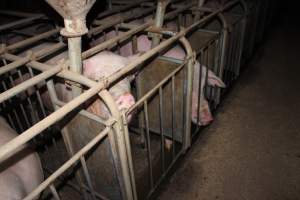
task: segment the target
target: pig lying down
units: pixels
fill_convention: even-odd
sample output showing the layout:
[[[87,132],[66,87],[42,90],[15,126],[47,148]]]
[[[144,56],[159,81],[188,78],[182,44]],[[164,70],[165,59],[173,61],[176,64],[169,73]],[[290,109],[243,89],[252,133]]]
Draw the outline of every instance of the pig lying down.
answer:
[[[35,189],[43,180],[44,177],[40,160],[38,154],[30,149],[27,145],[22,150],[14,155],[4,162],[0,163],[0,200],[17,200],[22,199]],[[4,118],[0,116],[0,145],[3,145],[19,135],[8,125],[8,124]]]

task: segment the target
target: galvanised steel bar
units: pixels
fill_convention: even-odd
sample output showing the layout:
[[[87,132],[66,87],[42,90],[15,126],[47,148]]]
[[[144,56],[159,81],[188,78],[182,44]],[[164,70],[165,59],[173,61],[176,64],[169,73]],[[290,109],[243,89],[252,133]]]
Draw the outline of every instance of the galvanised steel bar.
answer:
[[[55,200],[60,200],[60,198],[58,193],[54,185],[52,184],[50,184],[49,187],[52,194]]]
[[[24,47],[38,41],[49,37],[58,33],[59,33],[60,29],[58,28],[51,30],[36,36],[31,37],[29,38],[16,43],[5,47],[2,47],[0,50],[0,54],[2,54],[9,51],[15,51],[16,49]]]
[[[30,17],[23,19],[17,21],[2,25],[0,25],[0,31],[2,31],[13,28],[19,25],[24,25],[24,24],[35,20],[40,19],[44,17],[45,16],[41,14],[39,15],[38,15]]]
[[[136,1],[133,3],[129,4],[125,6],[119,7],[121,8],[117,7],[119,8],[113,8],[110,10],[105,11],[98,15],[97,18],[100,18],[114,14],[127,10],[131,8],[136,7],[140,5],[142,5],[140,4],[148,1],[142,0],[138,0],[140,1]]]
[[[125,142],[127,151],[128,161],[130,173],[131,182],[133,187],[133,199],[137,200],[138,199],[137,195],[136,186],[134,170],[133,164],[132,160],[133,161],[132,155],[131,146],[129,135],[128,126],[127,122],[126,113],[124,112],[122,112],[122,116],[124,129]]]
[[[39,16],[43,14],[38,14],[25,12],[10,10],[0,10],[0,14],[5,15],[13,16],[18,17],[30,17]]]
[[[156,14],[155,18],[154,27],[157,28],[161,28],[163,26],[165,11],[166,13],[166,8],[170,2],[170,0],[159,0],[157,4]],[[152,47],[157,46],[159,44],[160,38],[159,39],[160,35],[158,34],[153,34],[152,43]]]
[[[172,160],[174,160],[176,151],[175,153],[176,148],[175,150],[176,145],[174,136],[175,128],[175,121],[176,117],[175,112],[176,108],[175,110],[175,76],[172,76],[171,81],[172,95],[171,93],[172,99],[171,104],[172,102],[172,110],[171,108],[172,116],[172,145],[173,143],[172,148]]]
[[[69,38],[68,39],[68,52],[69,58],[70,70],[79,74],[82,74],[82,67],[81,48],[81,37],[73,37]],[[82,90],[80,87],[81,86],[75,85],[74,84],[70,87],[72,87],[72,90],[73,98],[81,94]]]
[[[144,125],[146,130],[144,134],[146,135],[145,140],[146,138],[147,159],[148,163],[149,177],[149,183],[151,188],[153,188],[154,184],[153,169],[152,162],[151,145],[150,140],[151,140],[150,136],[149,127],[148,107],[147,105],[148,103],[146,99],[143,103],[144,117]]]
[[[164,152],[165,148],[164,143],[165,143],[164,130],[164,125],[163,121],[164,117],[163,110],[164,106],[163,108],[163,89],[161,86],[159,89],[159,116],[160,126],[161,142],[161,168],[164,173],[165,167],[165,150]]]
[[[193,53],[193,51],[189,42],[184,36],[179,39],[186,51],[188,61],[187,66],[186,81],[186,89],[184,111],[185,109],[184,128],[185,138],[183,138],[185,151],[186,150],[190,147],[191,143],[191,111],[192,99],[193,79],[195,60],[195,56]]]
[[[74,165],[79,159],[89,151],[99,142],[107,135],[111,128],[109,127],[107,127],[102,131],[85,146],[81,149],[75,154],[66,162],[58,169],[52,174],[42,183],[29,194],[23,199],[25,200],[30,200],[35,198],[52,183],[68,169]]]
[[[28,80],[23,82],[23,83],[16,86],[0,94],[0,103],[16,95],[21,92],[26,90],[30,87],[31,87],[48,78],[56,74],[62,70],[62,67],[60,66],[56,66],[52,68],[32,78]]]
[[[136,19],[149,14],[155,10],[155,8],[149,7],[151,8],[146,8],[140,11],[138,10],[134,11],[134,13],[128,13],[121,15],[111,16],[98,21],[94,22],[94,25],[98,25],[98,26],[90,28],[90,30],[88,34],[89,36],[98,34],[102,32],[103,32],[103,30],[110,28],[114,26],[130,20]]]

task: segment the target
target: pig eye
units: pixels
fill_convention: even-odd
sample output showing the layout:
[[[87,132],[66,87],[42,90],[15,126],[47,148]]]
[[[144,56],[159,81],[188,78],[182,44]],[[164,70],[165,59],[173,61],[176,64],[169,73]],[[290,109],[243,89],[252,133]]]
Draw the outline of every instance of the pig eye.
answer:
[[[121,100],[117,102],[118,105],[122,105],[123,104],[123,100]]]

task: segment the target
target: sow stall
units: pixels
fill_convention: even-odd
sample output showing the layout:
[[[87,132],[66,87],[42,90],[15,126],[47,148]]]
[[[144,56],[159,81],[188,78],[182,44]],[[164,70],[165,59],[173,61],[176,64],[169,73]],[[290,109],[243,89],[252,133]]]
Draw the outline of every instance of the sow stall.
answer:
[[[75,35],[65,34],[68,39],[69,46],[59,34],[61,28],[45,27],[47,31],[35,36],[30,36],[30,31],[21,31],[29,38],[1,47],[0,54],[3,61],[0,72],[3,78],[0,97],[1,112],[20,135],[0,148],[0,161],[4,161],[16,152],[21,145],[30,142],[37,146],[43,161],[46,177],[44,182],[24,199],[30,199],[42,193],[41,199],[51,196],[55,199],[142,199],[149,198],[179,158],[191,146],[191,126],[201,127],[191,123],[191,109],[192,78],[196,52],[199,64],[208,66],[219,75],[222,75],[222,61],[222,57],[229,54],[223,43],[223,29],[208,29],[209,24],[224,13],[240,5],[240,1],[233,1],[215,10],[200,8],[206,11],[201,18],[192,20],[176,32],[156,26],[152,20],[139,25],[129,26],[122,22],[135,19],[130,17],[126,18],[108,25],[103,28],[103,24],[95,24],[88,34],[92,35],[116,25],[126,31],[81,53],[80,46],[80,37],[86,30],[84,24],[78,21],[80,30],[73,30]],[[126,41],[135,40],[140,34],[147,34],[161,41],[120,70],[103,80],[96,82],[80,75],[80,61],[73,61],[72,57],[86,59],[104,50],[113,50]],[[132,92],[136,98],[136,103],[128,110],[119,111],[108,89],[128,75],[136,75],[132,85]],[[105,103],[111,114],[110,119],[104,119],[87,111],[89,102],[99,98]],[[75,97],[64,102],[56,95],[55,84],[62,81],[68,86]],[[164,56],[164,52],[177,45],[183,47],[186,53],[185,60],[180,60]],[[70,51],[70,60],[65,60],[54,66],[47,64],[47,60],[66,49],[67,46]],[[193,9],[189,6],[176,6],[164,18],[172,19],[182,13],[189,15]],[[206,87],[205,92],[213,107],[219,100],[217,89]],[[45,91],[49,93],[55,112],[49,112],[45,106],[41,96]],[[83,17],[94,2],[88,1],[81,8]],[[51,43],[49,47],[23,53],[46,42]],[[71,12],[66,12],[62,6],[58,12],[68,19]],[[238,53],[243,44],[232,43],[233,48]],[[131,121],[126,121],[129,114],[134,116]],[[149,12],[153,12],[153,7],[148,6]],[[113,8],[105,17],[113,13]],[[167,145],[171,141],[171,147]]]

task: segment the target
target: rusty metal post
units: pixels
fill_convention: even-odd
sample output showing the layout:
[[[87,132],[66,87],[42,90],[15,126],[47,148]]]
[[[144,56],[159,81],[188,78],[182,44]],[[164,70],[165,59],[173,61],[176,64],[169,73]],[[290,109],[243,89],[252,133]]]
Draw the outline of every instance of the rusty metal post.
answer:
[[[169,4],[170,0],[159,0],[157,6],[157,7],[154,25],[157,28],[161,28],[163,26],[164,18],[165,13],[167,5]],[[158,45],[160,40],[160,34],[155,33],[153,34],[152,43],[152,47],[154,47]]]

